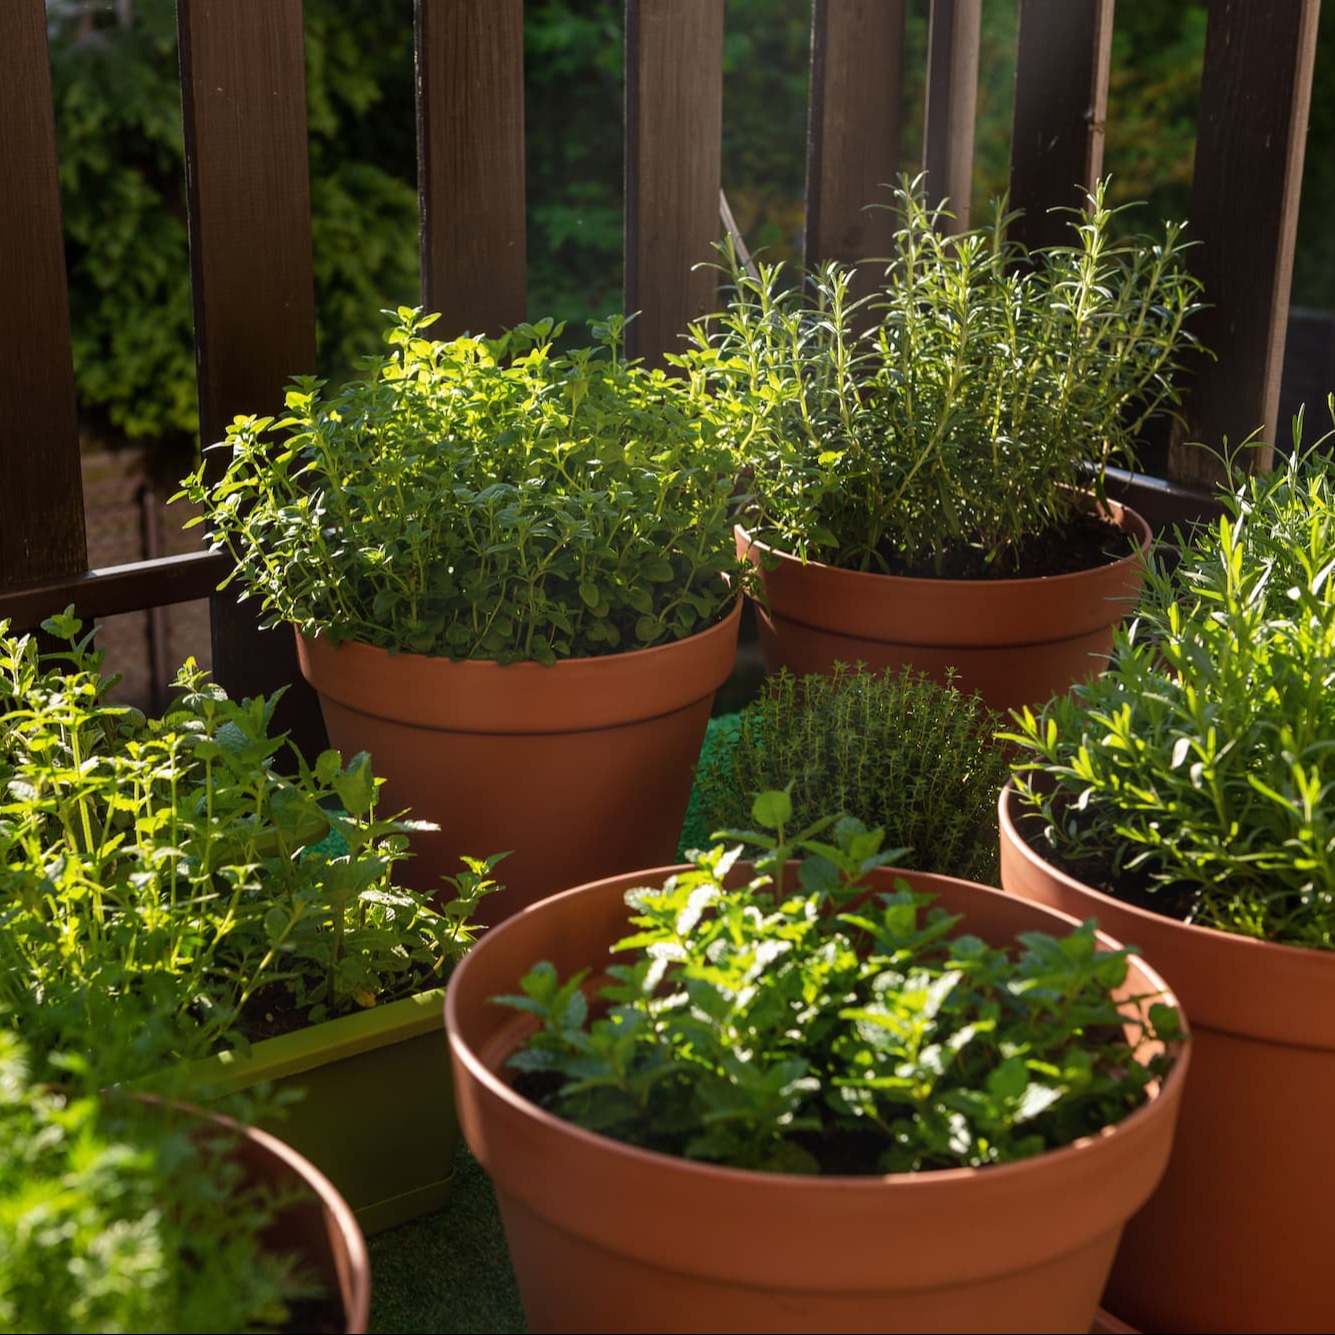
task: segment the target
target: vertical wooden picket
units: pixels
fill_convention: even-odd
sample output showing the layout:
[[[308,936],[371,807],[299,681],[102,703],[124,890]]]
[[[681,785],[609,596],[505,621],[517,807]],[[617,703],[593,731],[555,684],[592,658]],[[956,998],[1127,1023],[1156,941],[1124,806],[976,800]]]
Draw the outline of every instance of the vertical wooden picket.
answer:
[[[1209,10],[1191,209],[1191,233],[1200,243],[1192,255],[1208,304],[1195,329],[1217,360],[1199,359],[1189,397],[1187,429],[1170,450],[1169,473],[1174,480],[1204,486],[1222,475],[1219,464],[1210,451],[1193,447],[1194,440],[1216,450],[1226,437],[1235,444],[1260,426],[1271,443],[1289,428],[1276,421],[1302,170],[1320,5],[1319,0],[1258,3],[1254,0],[1212,0]],[[1249,466],[1268,467],[1269,448],[1250,454]]]
[[[450,337],[463,332],[494,334],[525,319],[526,297],[525,189],[522,0],[416,0],[417,104],[422,289],[424,306],[441,314],[432,336]]]
[[[1069,214],[1049,212],[1057,206],[1081,206],[1101,173],[1113,24],[1113,0],[1021,0],[1016,70],[1009,205],[1024,212],[1010,233],[1031,248],[1069,242]]]
[[[0,479],[0,589],[82,571],[87,563],[69,313],[44,0],[9,0],[0,7]]]
[[[625,307],[627,314],[639,313],[628,329],[628,350],[652,364],[674,349],[690,321],[715,308],[718,274],[707,265],[720,259],[713,246],[720,236],[719,208],[721,171],[723,0],[626,0]]]
[[[302,0],[178,0],[190,238],[201,434],[206,445],[221,438],[235,414],[281,411],[285,383],[291,376],[315,371],[315,338]],[[213,672],[234,696],[272,691],[279,684],[292,682],[282,719],[306,748],[316,744],[321,733],[316,702],[299,677],[291,629],[258,630],[254,603],[239,604],[228,590],[213,597]]]
[[[927,82],[923,157],[928,201],[934,204],[946,199],[953,219],[947,230],[954,232],[965,230],[969,226],[981,15],[981,0],[932,0],[929,34],[929,62]]]
[[[888,254],[895,225],[891,209],[867,207],[874,202],[890,203],[886,186],[895,183],[901,140],[905,6],[902,0],[814,0],[813,7],[806,198],[805,262],[810,266],[825,258],[850,262]]]

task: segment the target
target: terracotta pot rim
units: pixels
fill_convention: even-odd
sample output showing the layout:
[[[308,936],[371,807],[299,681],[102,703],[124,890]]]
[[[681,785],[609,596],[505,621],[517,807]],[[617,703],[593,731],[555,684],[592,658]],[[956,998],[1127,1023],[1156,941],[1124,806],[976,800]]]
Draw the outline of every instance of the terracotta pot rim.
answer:
[[[441,671],[470,671],[476,673],[549,673],[573,666],[588,670],[597,670],[597,665],[608,663],[649,663],[657,656],[670,653],[682,645],[698,641],[711,634],[722,630],[739,618],[744,599],[739,593],[721,619],[680,639],[639,649],[620,651],[599,655],[560,658],[550,665],[528,660],[504,664],[492,659],[452,659],[447,656],[422,654],[376,646],[351,638],[331,646],[324,635],[309,636],[295,624],[293,628],[299,642],[307,646],[320,646],[321,651],[331,654],[350,654],[409,662],[439,664]]]
[[[347,1331],[366,1331],[370,1308],[370,1261],[364,1235],[353,1211],[325,1173],[298,1151],[274,1134],[221,1113],[206,1109],[185,1101],[147,1093],[134,1093],[127,1096],[145,1103],[156,1104],[220,1129],[243,1143],[249,1143],[293,1173],[313,1194],[347,1249],[347,1268],[337,1267],[344,1289],[336,1295],[343,1308]]]
[[[679,641],[621,653],[561,660],[551,665],[528,662],[502,665],[494,660],[457,660],[423,655],[401,654],[350,640],[332,648],[325,639],[312,640],[296,629],[298,661],[302,674],[324,700],[361,716],[425,732],[518,736],[571,734],[613,729],[673,715],[694,706],[717,690],[732,670],[743,602],[739,595],[723,619]]]
[[[586,1129],[541,1108],[519,1094],[487,1066],[473,1047],[459,1035],[455,1014],[455,988],[452,981],[445,998],[446,1034],[456,1057],[488,1093],[550,1134],[567,1135],[627,1163],[648,1167],[668,1165],[691,1180],[740,1185],[760,1180],[791,1192],[883,1193],[887,1188],[917,1192],[962,1184],[983,1177],[998,1184],[1039,1171],[1061,1173],[1065,1166],[1098,1151],[1115,1137],[1136,1131],[1179,1097],[1190,1059],[1190,1043],[1180,1045],[1166,1080],[1153,1086],[1146,1102],[1122,1119],[1069,1144],[1030,1158],[1005,1164],[880,1175],[813,1175],[765,1172],[713,1164],[634,1146]],[[510,924],[558,902],[599,890],[611,883],[643,879],[644,885],[660,884],[671,874],[690,868],[687,863],[614,876],[573,888],[529,906],[488,932],[488,937],[504,932]],[[1144,975],[1152,993],[1183,1013],[1180,1002],[1160,973],[1140,955],[1132,963]],[[896,867],[883,870],[896,875],[911,871],[917,881],[946,882],[1005,898],[1014,898],[1002,890],[957,878]],[[1034,904],[1074,927],[1081,921],[1057,909]],[[1105,944],[1121,944],[1101,929],[1099,934]],[[454,977],[468,967],[469,956],[464,956]]]
[[[1097,902],[1106,903],[1118,912],[1159,929],[1218,943],[1221,948],[1251,951],[1254,959],[1268,952],[1272,960],[1281,961],[1286,958],[1310,961],[1328,955],[1335,970],[1335,951],[1327,952],[1314,948],[1267,941],[1203,925],[1190,923],[1128,903],[1071,875],[1040,856],[1020,833],[1013,811],[1019,809],[1020,797],[1012,777],[1002,788],[998,801],[999,826],[1003,839],[1009,839],[1021,856],[1067,887],[1089,896]]]
[[[1140,562],[1148,555],[1152,541],[1152,531],[1145,519],[1128,505],[1110,500],[1105,508],[1113,519],[1119,521],[1124,532],[1139,538],[1137,547],[1122,557],[1061,574],[1001,579],[945,579],[848,570],[812,559],[804,562],[799,557],[753,538],[741,522],[735,525],[735,535],[756,551],[776,557],[780,562],[807,568],[815,568],[827,577],[851,581],[872,581],[877,588],[892,589],[898,586],[928,586],[950,592],[969,590],[992,590],[1000,592],[1036,587],[1061,588],[1072,582],[1086,580],[1094,572],[1104,573]]]

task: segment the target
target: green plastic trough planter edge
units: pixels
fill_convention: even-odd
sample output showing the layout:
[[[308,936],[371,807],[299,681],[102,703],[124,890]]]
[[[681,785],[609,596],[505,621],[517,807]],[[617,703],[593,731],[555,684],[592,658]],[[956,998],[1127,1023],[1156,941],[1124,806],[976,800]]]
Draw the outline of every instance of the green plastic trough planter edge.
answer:
[[[364,1232],[371,1235],[441,1207],[448,1196],[458,1136],[451,1073],[442,1020],[444,988],[435,989],[256,1043],[245,1056],[232,1050],[195,1062],[187,1070],[185,1096],[205,1104],[269,1081],[277,1091],[301,1091],[302,1098],[287,1107],[285,1116],[259,1122],[321,1169],[351,1205]]]

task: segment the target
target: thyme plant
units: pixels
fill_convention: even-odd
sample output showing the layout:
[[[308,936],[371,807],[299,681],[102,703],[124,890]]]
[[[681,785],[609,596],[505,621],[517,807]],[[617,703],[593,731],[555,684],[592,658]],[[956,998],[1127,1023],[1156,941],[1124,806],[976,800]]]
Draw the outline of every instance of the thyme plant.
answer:
[[[634,932],[612,948],[633,953],[631,960],[606,966],[610,980],[590,999],[582,989],[588,970],[566,979],[541,961],[521,980],[522,994],[495,999],[536,1017],[536,1029],[511,1059],[521,1090],[558,1116],[630,1144],[734,1167],[797,1173],[885,1173],[1004,1163],[1042,1153],[1116,1122],[1140,1105],[1171,1057],[1136,1058],[1135,1043],[1143,1032],[1171,1041],[1179,1035],[1176,1010],[1145,997],[1120,1008],[1110,993],[1126,980],[1128,951],[1100,951],[1091,921],[1065,937],[1023,933],[1017,949],[998,948],[954,931],[960,921],[901,883],[892,894],[862,895],[859,878],[903,853],[882,850],[882,835],[853,818],[827,817],[790,836],[791,803],[783,792],[766,792],[753,805],[760,832],[727,832],[763,848],[750,881],[730,887],[726,879],[742,849],[717,845],[665,885],[628,891]],[[784,875],[785,860],[805,852],[796,886]]]
[[[1101,490],[1106,465],[1133,462],[1136,441],[1151,414],[1173,410],[1181,398],[1173,377],[1195,341],[1187,322],[1199,306],[1200,285],[1184,268],[1182,230],[1171,223],[1160,239],[1116,236],[1102,183],[1072,220],[1070,243],[1029,253],[1007,233],[1015,216],[997,201],[989,224],[951,237],[943,231],[944,209],[927,205],[921,180],[903,179],[894,196],[900,222],[879,289],[855,300],[852,267],[828,262],[796,280],[779,265],[760,265],[754,276],[733,265],[733,295],[726,309],[695,326],[691,350],[678,361],[720,418],[753,473],[748,525],[760,539],[790,553],[854,570],[943,575],[968,551],[993,575],[1013,573],[1026,542],[1050,530],[1063,531]]]
[[[177,703],[164,719],[149,718],[105,698],[111,684],[78,621],[67,613],[44,624],[71,641],[68,652],[42,657],[31,637],[10,637],[0,621],[0,893],[5,926],[0,935],[0,1001],[38,1054],[73,1036],[85,1047],[109,1021],[130,1027],[157,1015],[170,1021],[178,1060],[239,1042],[273,1011],[312,1023],[441,983],[472,939],[471,916],[479,897],[496,887],[488,877],[496,858],[469,861],[442,907],[394,882],[394,868],[406,854],[406,824],[376,814],[377,781],[365,753],[345,762],[331,749],[287,778],[271,763],[286,741],[268,734],[275,697],[234,702],[189,662],[176,678]]]
[[[545,662],[646,647],[683,638],[720,620],[751,577],[733,548],[731,508],[735,464],[710,415],[696,410],[682,382],[623,358],[619,317],[595,328],[600,344],[559,354],[552,345],[563,329],[549,320],[519,326],[497,339],[431,340],[425,332],[437,317],[400,307],[386,335],[392,351],[370,364],[370,375],[327,396],[316,379],[298,378],[286,395],[286,417],[238,417],[218,446],[230,460],[220,478],[210,483],[204,464],[184,481],[182,494],[206,506],[210,538],[233,555],[243,595],[259,597],[269,623],[292,622],[307,634],[456,659]]]
[[[910,670],[875,673],[838,664],[831,676],[813,675],[798,680],[785,671],[765,679],[757,698],[742,711],[735,734],[723,739],[700,764],[692,810],[707,830],[742,826],[748,819],[754,795],[787,782],[795,823],[800,829],[826,811],[841,810],[884,832],[889,843],[909,849],[910,866],[994,885],[999,873],[995,800],[1009,773],[1004,753],[992,738],[1001,720],[976,697]]]
[[[1017,787],[1041,818],[1046,849],[1082,878],[1108,892],[1193,923],[1261,939],[1325,950],[1335,949],[1335,592],[1335,461],[1314,447],[1298,449],[1269,476],[1247,476],[1226,500],[1226,514],[1213,527],[1183,543],[1182,561],[1172,572],[1157,564],[1148,578],[1135,620],[1119,632],[1110,670],[1035,713],[1025,709],[1008,738],[1020,748]]]

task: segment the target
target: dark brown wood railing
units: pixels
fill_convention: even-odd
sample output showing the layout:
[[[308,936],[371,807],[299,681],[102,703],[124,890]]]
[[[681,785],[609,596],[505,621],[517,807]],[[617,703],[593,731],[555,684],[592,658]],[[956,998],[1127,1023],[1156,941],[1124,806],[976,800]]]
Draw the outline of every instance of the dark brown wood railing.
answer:
[[[286,378],[314,366],[315,350],[301,0],[178,0],[200,411],[204,440],[218,439],[233,415],[276,407]],[[44,0],[3,0],[0,22],[0,616],[27,627],[70,602],[92,618],[209,595],[226,565],[206,552],[92,571],[87,566]],[[1210,6],[1192,210],[1195,260],[1212,304],[1198,330],[1218,358],[1198,367],[1184,438],[1215,442],[1275,422],[1319,0],[1213,0]],[[525,305],[522,0],[417,0],[417,74],[423,303],[446,312],[443,332],[494,330],[522,318]],[[637,355],[656,360],[715,298],[711,248],[719,233],[724,0],[626,0],[626,309],[643,312],[633,328]],[[862,208],[895,173],[902,131],[904,0],[814,0],[805,257],[855,259],[885,252],[889,214]],[[1053,239],[1049,205],[1075,203],[1101,170],[1114,0],[1021,0],[1011,191],[1030,245]],[[923,157],[931,189],[967,217],[981,0],[932,0]],[[296,679],[289,636],[257,633],[250,607],[213,595],[215,674],[236,693]],[[1207,504],[1202,492],[1217,466],[1206,452],[1175,442],[1167,480],[1123,478],[1122,486],[1157,523],[1187,517]]]

